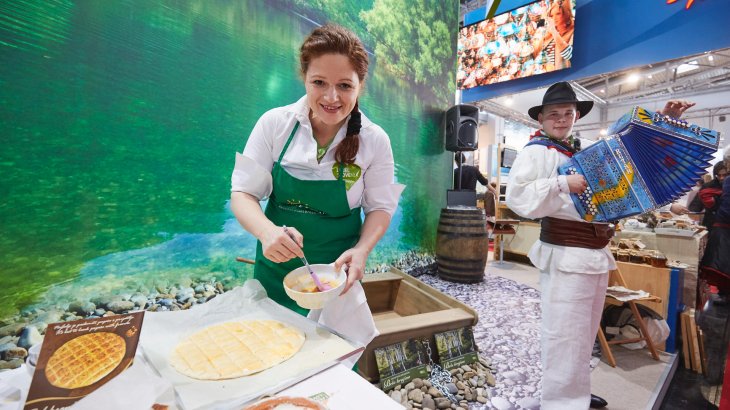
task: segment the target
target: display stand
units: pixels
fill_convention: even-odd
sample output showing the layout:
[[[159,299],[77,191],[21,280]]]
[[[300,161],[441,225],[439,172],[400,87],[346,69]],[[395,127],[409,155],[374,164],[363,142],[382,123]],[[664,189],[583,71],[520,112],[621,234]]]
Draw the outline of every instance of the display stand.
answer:
[[[540,233],[540,225],[539,221],[521,218],[513,212],[504,204],[500,204],[497,208],[496,213],[497,220],[516,220],[520,223],[514,226],[515,230],[514,234],[507,240],[503,240],[498,244],[500,248],[499,251],[503,253],[503,259],[511,261],[517,261],[522,263],[531,264],[527,256],[532,245],[539,239]],[[498,252],[496,247],[495,243],[495,253]]]
[[[521,221],[513,219],[498,219],[494,218],[492,219],[488,219],[488,223],[495,238],[495,250],[497,245],[499,248],[499,259],[492,262],[493,265],[505,269],[511,268],[512,264],[504,262],[504,235],[516,235],[516,230],[514,225],[518,225]]]
[[[454,153],[455,155],[455,162],[459,163],[458,171],[459,169],[458,178],[455,178],[456,182],[452,190],[447,190],[447,207],[464,207],[475,208],[477,205],[477,198],[476,191],[472,190],[462,190],[461,183],[464,163],[460,160],[456,162],[456,157],[461,157],[464,152],[458,151]]]
[[[490,162],[488,166],[489,173],[488,180],[491,183],[493,177],[495,180],[497,193],[494,197],[494,205],[495,215],[487,220],[494,239],[495,253],[499,248],[499,258],[490,262],[491,265],[496,266],[502,269],[509,269],[513,264],[504,262],[504,235],[515,235],[517,231],[514,226],[520,223],[519,219],[505,218],[500,211],[502,207],[507,208],[502,204],[501,179],[501,161],[504,144],[498,142],[496,152],[496,158],[490,154]],[[496,168],[496,175],[491,175],[491,171]],[[496,165],[491,162],[496,160]]]

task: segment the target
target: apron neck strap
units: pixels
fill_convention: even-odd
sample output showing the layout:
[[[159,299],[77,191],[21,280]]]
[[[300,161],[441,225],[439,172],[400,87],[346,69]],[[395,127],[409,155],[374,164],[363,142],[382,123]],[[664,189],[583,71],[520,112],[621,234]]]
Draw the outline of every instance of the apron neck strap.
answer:
[[[281,152],[277,162],[281,163],[281,162],[286,151],[296,132],[297,131],[300,124],[298,120],[295,124],[293,129],[290,134],[286,143]]]
[[[298,120],[294,126],[281,152],[277,162],[281,163],[282,159],[298,128],[300,124]],[[339,164],[338,180],[343,180],[343,171],[344,165],[341,161]]]

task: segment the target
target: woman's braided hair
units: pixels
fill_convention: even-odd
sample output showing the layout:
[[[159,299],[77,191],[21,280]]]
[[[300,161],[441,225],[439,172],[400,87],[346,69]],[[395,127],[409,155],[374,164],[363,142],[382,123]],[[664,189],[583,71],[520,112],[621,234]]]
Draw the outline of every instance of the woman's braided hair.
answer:
[[[303,43],[300,49],[300,64],[301,74],[305,76],[312,60],[325,54],[337,54],[346,55],[358,76],[361,83],[366,79],[369,62],[367,54],[361,40],[351,31],[338,25],[328,24],[313,30]],[[361,127],[361,115],[358,102],[356,102],[347,125],[346,137],[339,145],[335,153],[336,161],[342,163],[353,163],[359,148],[359,135]]]

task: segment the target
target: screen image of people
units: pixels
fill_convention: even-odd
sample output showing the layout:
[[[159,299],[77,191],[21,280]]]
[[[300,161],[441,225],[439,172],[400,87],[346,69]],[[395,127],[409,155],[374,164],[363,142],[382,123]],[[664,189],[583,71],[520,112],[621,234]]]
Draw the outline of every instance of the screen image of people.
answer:
[[[462,28],[459,32],[457,50],[458,67],[457,76],[457,85],[460,90],[536,75],[570,67],[573,51],[573,39],[575,20],[575,0],[541,0]]]

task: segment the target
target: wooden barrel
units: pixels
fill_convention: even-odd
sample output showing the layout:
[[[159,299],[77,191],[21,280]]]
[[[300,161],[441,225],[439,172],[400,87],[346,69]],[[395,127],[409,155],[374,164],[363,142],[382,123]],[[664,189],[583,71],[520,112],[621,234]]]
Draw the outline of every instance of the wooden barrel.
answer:
[[[479,208],[450,209],[444,208],[441,212],[437,233],[436,250],[436,259],[439,276],[444,279],[456,282],[473,283],[482,281],[488,256],[488,233],[485,213],[483,209]]]

